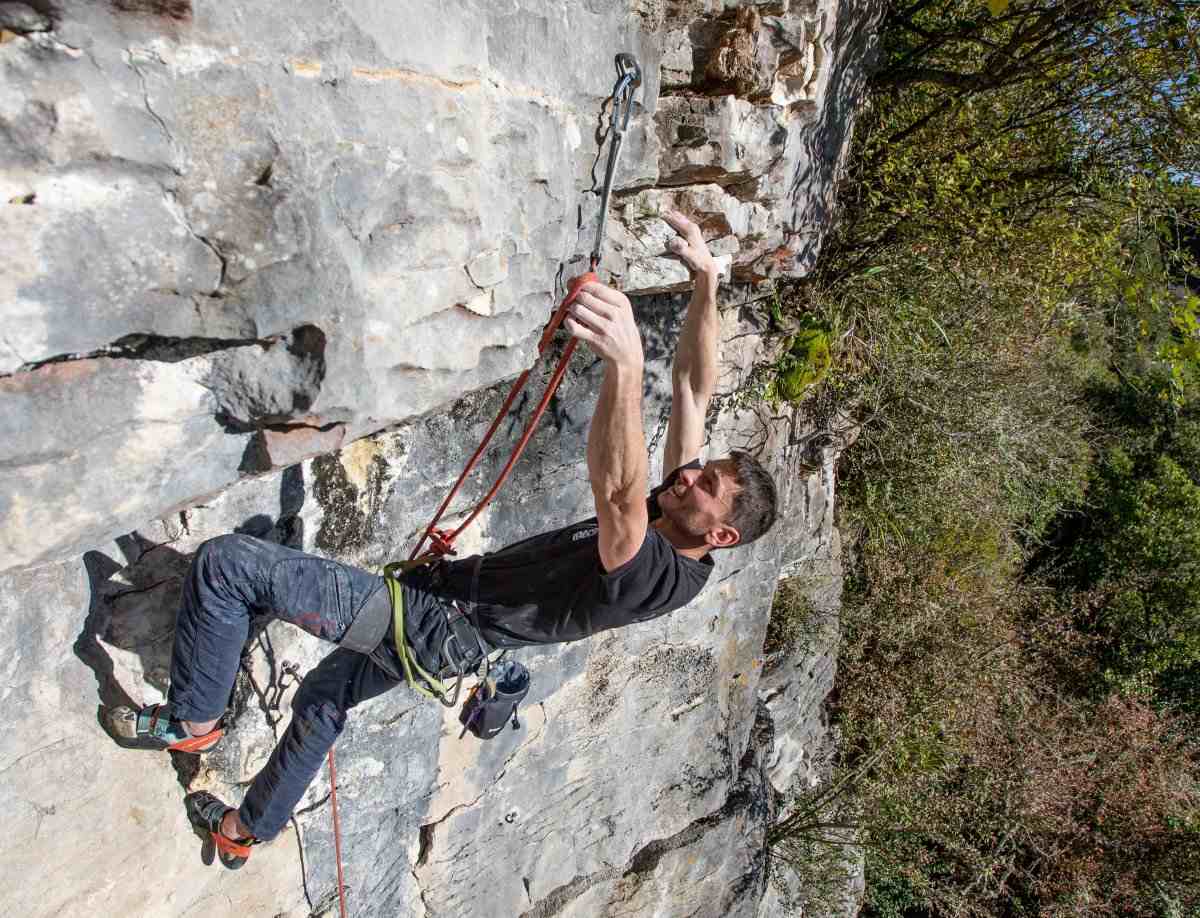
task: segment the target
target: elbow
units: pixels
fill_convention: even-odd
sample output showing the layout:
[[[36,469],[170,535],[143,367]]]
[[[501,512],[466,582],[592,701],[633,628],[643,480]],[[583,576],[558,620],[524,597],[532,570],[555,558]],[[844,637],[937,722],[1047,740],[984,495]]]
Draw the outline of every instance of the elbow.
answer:
[[[607,478],[592,482],[593,497],[597,506],[605,506],[620,514],[627,513],[646,499],[647,481],[647,471],[644,465],[641,470],[635,472],[626,478]]]
[[[716,389],[717,378],[715,373],[691,373],[689,374],[676,374],[673,378],[673,396],[675,400],[687,399],[695,406],[705,411]]]
[[[590,480],[591,488],[597,507],[607,507],[618,513],[624,513],[643,504],[646,498],[648,477],[648,465],[644,449],[633,457],[633,461],[626,465],[616,464],[591,470]]]

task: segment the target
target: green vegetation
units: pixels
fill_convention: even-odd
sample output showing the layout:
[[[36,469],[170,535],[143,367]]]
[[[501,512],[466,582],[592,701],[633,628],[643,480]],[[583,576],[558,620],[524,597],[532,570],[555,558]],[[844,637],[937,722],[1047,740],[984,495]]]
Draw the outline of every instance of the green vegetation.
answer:
[[[764,673],[769,672],[785,657],[815,653],[835,645],[837,637],[836,614],[818,609],[807,594],[818,583],[802,577],[792,577],[780,581],[775,594],[763,647]]]
[[[774,375],[768,386],[768,397],[775,401],[799,402],[814,385],[824,380],[831,366],[831,356],[828,326],[805,316],[806,322],[785,341],[781,356],[773,367]]]
[[[867,916],[1192,915],[1200,913],[1200,380],[1200,5],[1176,0],[1014,3],[896,0],[883,22],[884,55],[855,139],[838,225],[815,275],[782,299],[785,328],[820,328],[833,349],[827,374],[804,375],[808,360],[789,343],[772,394],[792,400],[805,395],[831,419],[849,414],[862,433],[843,459],[840,522],[854,559],[845,595],[835,714],[842,750],[828,787],[798,795],[770,836],[777,857],[811,873],[816,851],[843,845],[850,832],[867,859]],[[787,395],[779,382],[794,372],[799,386]]]
[[[767,659],[792,653],[806,644],[806,638],[814,627],[814,609],[804,592],[803,585],[794,578],[781,581],[774,597],[762,653]]]

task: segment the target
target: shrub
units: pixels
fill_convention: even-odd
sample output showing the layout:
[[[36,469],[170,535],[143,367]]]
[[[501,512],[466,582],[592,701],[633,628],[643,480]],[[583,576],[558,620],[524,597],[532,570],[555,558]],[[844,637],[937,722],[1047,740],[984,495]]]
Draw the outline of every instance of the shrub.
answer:
[[[821,633],[822,625],[820,618],[806,592],[807,582],[804,578],[792,577],[780,581],[773,598],[763,650],[768,662],[791,654],[802,647],[808,645]]]
[[[852,836],[867,850],[868,915],[1200,915],[1199,756],[1186,715],[1200,696],[1197,608],[1200,604],[1200,413],[1191,406],[1200,381],[1196,302],[1177,288],[1199,282],[1194,256],[1200,213],[1200,57],[1195,10],[1170,2],[1029,5],[943,0],[888,5],[871,109],[858,122],[836,229],[813,276],[783,303],[781,325],[825,325],[833,366],[814,386],[800,369],[794,380],[829,417],[851,416],[862,432],[839,469],[841,521],[856,558],[845,592],[834,717],[842,750],[829,786],[798,796],[769,837],[776,850],[805,851]]]

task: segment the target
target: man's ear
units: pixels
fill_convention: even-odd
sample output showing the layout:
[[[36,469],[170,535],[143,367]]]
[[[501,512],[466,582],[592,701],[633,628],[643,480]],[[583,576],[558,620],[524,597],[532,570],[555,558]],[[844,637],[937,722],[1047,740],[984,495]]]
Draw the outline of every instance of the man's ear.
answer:
[[[740,533],[734,527],[726,525],[719,525],[709,530],[705,535],[705,539],[710,548],[728,548],[732,547],[740,542]]]

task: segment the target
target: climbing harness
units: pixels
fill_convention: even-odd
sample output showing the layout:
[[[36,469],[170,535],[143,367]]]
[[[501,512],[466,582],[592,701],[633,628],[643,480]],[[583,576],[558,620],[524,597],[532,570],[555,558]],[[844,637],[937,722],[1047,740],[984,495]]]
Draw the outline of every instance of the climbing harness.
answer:
[[[533,364],[519,375],[487,432],[422,534],[407,561],[388,564],[383,573],[392,608],[395,646],[407,684],[425,697],[435,698],[448,707],[455,707],[464,677],[484,666],[484,673],[464,702],[459,718],[464,727],[460,738],[468,732],[483,740],[497,736],[507,723],[519,730],[518,707],[529,691],[529,671],[517,661],[504,661],[504,651],[493,662],[489,649],[470,619],[469,610],[455,604],[447,620],[448,632],[441,651],[455,680],[452,691],[442,679],[443,673],[426,673],[409,652],[404,629],[404,607],[401,576],[412,570],[456,554],[452,544],[494,498],[525,449],[562,380],[578,342],[573,336],[566,344],[544,392],[511,455],[488,492],[458,527],[448,532],[437,525],[484,452],[553,339],[584,284],[596,282],[613,182],[624,136],[630,122],[636,91],[642,84],[642,71],[633,55],[624,52],[615,56],[616,81],[608,101],[612,105],[607,139],[609,147],[594,244],[589,259],[589,270],[571,281],[566,295],[543,330]],[[340,850],[340,829],[336,799],[336,774],[333,747],[328,754],[340,910],[343,918],[346,914]],[[429,551],[420,552],[428,541]]]
[[[469,616],[469,610],[459,601],[449,601],[450,611],[446,613],[448,629],[440,651],[446,666],[437,675],[426,672],[411,654],[405,639],[403,589],[395,572],[404,568],[405,563],[389,565],[385,570],[385,578],[394,608],[393,631],[394,647],[400,659],[406,680],[413,689],[426,697],[440,701],[446,708],[456,707],[464,678],[484,667],[484,672],[465,703],[459,720],[464,723],[463,736],[468,730],[481,739],[491,739],[499,733],[499,729],[491,729],[491,712],[486,719],[489,725],[486,729],[467,719],[468,706],[477,711],[471,717],[476,719],[497,706],[511,705],[500,718],[500,727],[511,716],[514,730],[520,728],[516,713],[517,706],[528,692],[529,676],[527,669],[517,661],[504,661],[505,650],[493,661],[490,648]],[[455,679],[452,690],[442,678],[448,673]],[[480,694],[481,686],[500,686],[499,690],[487,690]],[[500,664],[495,680],[491,679],[492,667]]]
[[[405,637],[403,592],[400,577],[407,570],[412,568],[402,562],[386,565],[384,574],[386,586],[389,593],[393,611],[393,622],[394,646],[401,663],[406,682],[416,691],[425,697],[438,700],[448,707],[452,707],[456,704],[461,677],[452,694],[437,675],[426,672],[409,652]]]

